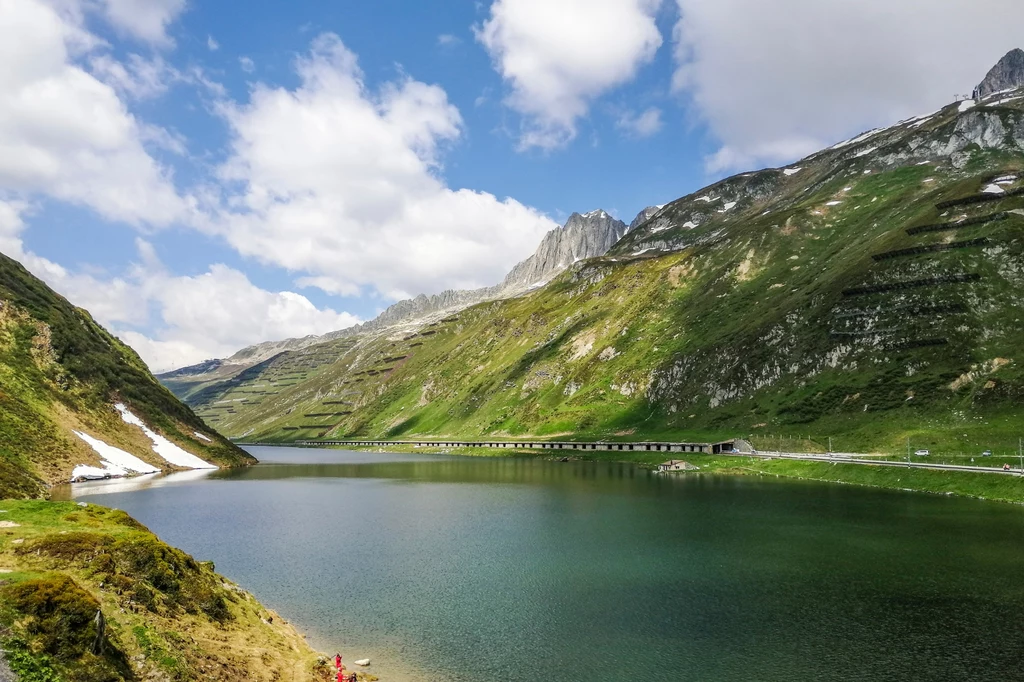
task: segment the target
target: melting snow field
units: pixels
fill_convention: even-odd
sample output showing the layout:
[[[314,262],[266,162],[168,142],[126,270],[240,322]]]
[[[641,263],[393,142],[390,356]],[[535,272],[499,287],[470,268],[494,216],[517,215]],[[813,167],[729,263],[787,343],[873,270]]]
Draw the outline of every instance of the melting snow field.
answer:
[[[827,149],[830,150],[835,150],[858,144],[865,141],[884,129],[874,129],[856,137],[837,144]]]
[[[1006,98],[990,103],[986,103],[986,106],[1000,106],[1016,100],[1021,98],[1019,95],[1014,97]]]
[[[997,184],[991,184],[983,189],[981,193],[992,194],[1004,194],[1005,190]]]
[[[187,452],[170,441],[149,429],[141,420],[127,409],[125,405],[119,403],[114,407],[119,411],[124,422],[140,427],[153,443],[153,450],[170,464],[184,468],[197,469],[216,469],[217,467]]]
[[[783,171],[786,176],[791,176],[796,174],[803,170],[800,166],[796,168],[788,168]]]
[[[103,467],[94,467],[86,465],[79,465],[73,470],[72,479],[85,478],[101,478],[125,476],[129,473],[158,473],[159,469],[124,451],[109,445],[84,433],[75,431],[76,435],[85,442],[98,454],[102,461]]]
[[[203,434],[196,431],[194,431],[194,435],[198,438],[204,441],[208,442],[212,442],[212,439],[211,439]]]

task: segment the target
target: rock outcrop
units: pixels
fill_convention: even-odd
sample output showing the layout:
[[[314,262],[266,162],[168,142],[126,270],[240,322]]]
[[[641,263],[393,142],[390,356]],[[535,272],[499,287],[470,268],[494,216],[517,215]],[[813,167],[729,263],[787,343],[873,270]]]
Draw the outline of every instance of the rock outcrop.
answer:
[[[625,223],[614,218],[602,209],[583,214],[573,213],[563,227],[549,232],[543,239],[534,255],[515,266],[498,288],[502,295],[517,293],[545,283],[574,263],[583,260],[604,255],[629,229]]]
[[[1024,86],[1024,50],[1014,49],[1005,55],[989,72],[983,81],[975,88],[974,95],[975,100],[984,98],[994,93]]]
[[[398,325],[432,320],[485,301],[516,296],[549,281],[577,261],[602,256],[632,228],[600,209],[584,214],[573,213],[563,227],[554,229],[545,235],[535,253],[515,266],[499,285],[472,290],[449,290],[433,295],[422,295],[395,303],[370,321],[323,335],[265,342],[244,348],[225,360],[211,360],[160,375],[164,380],[203,375],[228,366],[239,368],[249,367],[283,352],[300,350],[319,343],[385,329]],[[633,226],[642,223],[661,207],[646,208],[634,221]]]
[[[630,224],[627,229],[627,233],[631,232],[653,218],[665,206],[650,206],[642,210]]]

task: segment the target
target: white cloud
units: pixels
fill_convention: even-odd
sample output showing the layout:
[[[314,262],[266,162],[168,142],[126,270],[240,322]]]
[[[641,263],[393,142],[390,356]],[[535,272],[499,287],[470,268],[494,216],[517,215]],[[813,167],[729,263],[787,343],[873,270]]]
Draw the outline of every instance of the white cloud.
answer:
[[[93,75],[125,97],[141,100],[163,96],[173,85],[186,84],[204,88],[215,97],[225,97],[227,90],[222,84],[211,79],[201,66],[192,66],[183,71],[171,65],[158,55],[148,58],[135,54],[129,54],[124,61],[119,61],[109,54],[97,54],[89,58],[89,66]]]
[[[212,357],[227,357],[243,347],[267,340],[324,333],[348,327],[359,322],[359,318],[348,313],[318,308],[302,295],[290,291],[270,292],[253,285],[245,274],[222,264],[213,264],[206,273],[196,276],[174,276],[166,270],[150,243],[137,239],[139,261],[118,276],[72,271],[24,249],[20,236],[26,227],[24,219],[32,209],[22,202],[0,201],[0,251],[19,262],[76,305],[88,310],[95,319],[134,348],[155,373],[196,363]],[[143,334],[138,328],[152,329]]]
[[[440,34],[437,39],[438,45],[442,47],[454,47],[462,42],[460,38],[451,34]]]
[[[219,50],[220,44],[211,36],[213,35],[208,35],[207,40],[207,46],[210,51],[215,51]]]
[[[319,309],[304,296],[290,291],[272,292],[264,290],[251,283],[244,273],[216,263],[204,274],[192,277],[171,275],[151,265],[136,273],[136,281],[147,303],[156,310],[159,318],[155,333],[145,334],[124,330],[118,334],[138,352],[155,372],[165,371],[215,357],[227,357],[243,347],[267,340],[324,333],[348,327],[361,321],[353,315],[328,309]]]
[[[54,262],[25,250],[21,237],[26,227],[25,218],[31,215],[33,208],[25,202],[16,200],[0,200],[0,252],[18,261],[34,274],[60,293],[69,296],[74,294],[74,303],[86,309],[103,324],[119,323],[140,324],[145,321],[145,308],[137,306],[138,294],[133,285],[121,278],[101,278],[85,273],[74,273]]]
[[[649,137],[659,132],[663,128],[662,114],[661,110],[655,107],[651,107],[639,114],[629,111],[620,116],[616,124],[618,128],[635,137]]]
[[[244,72],[249,73],[253,73],[255,70],[255,66],[254,62],[251,58],[244,56],[239,57],[240,66]]]
[[[40,193],[75,204],[88,206],[107,218],[132,223],[169,224],[189,213],[189,205],[176,193],[169,172],[148,155],[142,144],[143,128],[128,111],[113,88],[82,69],[72,59],[71,50],[81,50],[88,41],[81,27],[69,22],[69,14],[60,14],[39,0],[0,0],[0,61],[4,66],[0,71],[0,190],[30,195]]]
[[[185,8],[187,0],[101,0],[103,12],[108,21],[118,29],[138,39],[159,45],[169,45],[173,43],[165,32],[167,28]]]
[[[136,54],[129,54],[125,62],[118,61],[108,54],[99,54],[89,60],[90,69],[98,79],[131,97],[138,99],[146,99],[156,97],[165,93],[173,82],[182,80],[182,75],[158,56],[148,59]]]
[[[222,112],[232,131],[231,157],[221,170],[222,179],[244,189],[227,199],[227,209],[205,228],[224,237],[240,253],[304,274],[300,284],[318,286],[326,291],[350,293],[369,287],[392,299],[449,288],[468,288],[496,283],[515,262],[531,253],[543,233],[556,226],[549,219],[516,201],[466,189],[451,190],[439,179],[441,151],[461,135],[461,117],[442,89],[406,78],[371,91],[364,83],[355,57],[336,36],[328,34],[315,40],[310,54],[296,62],[301,84],[294,90],[257,83],[247,104],[225,104]]]
[[[474,32],[494,60],[496,68],[512,89],[506,103],[525,117],[520,142],[521,148],[551,149],[565,145],[575,137],[578,119],[586,115],[591,101],[609,90],[632,80],[641,66],[652,60],[663,41],[654,19],[662,0],[494,0],[488,20]]]
[[[700,114],[722,146],[707,164],[714,171],[787,162],[864,130],[934,110],[971,90],[1005,52],[1019,45],[1024,5],[1016,0],[901,0],[863,0],[841,3],[812,0],[714,0],[677,0],[681,14],[675,30],[677,70],[674,83],[677,90],[691,94]]]
[[[164,150],[182,156],[187,155],[187,141],[185,137],[179,133],[174,131],[170,131],[164,128],[147,124],[142,124],[140,128],[140,140],[149,147]]]
[[[17,201],[0,201],[0,252],[18,260],[22,254],[22,242],[20,236],[26,227],[22,215],[29,207],[23,202]]]

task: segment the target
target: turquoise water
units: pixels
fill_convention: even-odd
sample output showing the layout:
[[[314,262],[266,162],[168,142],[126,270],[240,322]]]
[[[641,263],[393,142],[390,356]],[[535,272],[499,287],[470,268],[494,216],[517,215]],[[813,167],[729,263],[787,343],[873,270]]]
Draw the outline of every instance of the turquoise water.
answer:
[[[75,486],[76,497],[127,510],[169,542],[216,566],[299,627],[319,649],[373,659],[372,670],[384,680],[422,679],[476,682],[545,679],[568,682],[598,680],[1024,680],[1024,510],[1006,505],[907,493],[739,477],[663,476],[620,464],[376,454],[300,449],[252,448],[253,455],[268,463],[246,470]]]

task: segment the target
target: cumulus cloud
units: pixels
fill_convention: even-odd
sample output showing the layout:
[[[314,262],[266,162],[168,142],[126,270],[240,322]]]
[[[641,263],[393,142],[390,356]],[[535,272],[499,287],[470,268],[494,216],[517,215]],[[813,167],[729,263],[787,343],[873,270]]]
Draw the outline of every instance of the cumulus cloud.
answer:
[[[641,113],[629,111],[621,115],[616,123],[616,127],[634,137],[649,137],[659,132],[663,126],[661,109],[652,106]]]
[[[241,189],[225,199],[225,208],[205,228],[224,237],[240,253],[302,274],[302,282],[332,292],[350,293],[372,289],[391,299],[455,287],[468,288],[496,283],[515,262],[532,252],[541,236],[556,225],[543,215],[511,199],[499,199],[487,193],[447,187],[440,178],[442,151],[461,136],[462,119],[441,88],[404,77],[372,91],[365,83],[355,57],[334,34],[317,37],[309,54],[296,61],[300,84],[294,89],[255,84],[247,103],[225,103],[221,111],[231,130],[231,156],[220,170],[221,179]]]
[[[144,128],[125,107],[114,88],[96,78],[75,63],[72,52],[88,48],[87,34],[64,13],[39,0],[0,0],[0,63],[5,65],[0,71],[0,190],[25,194],[40,193],[75,204],[88,206],[107,218],[132,223],[169,224],[189,213],[188,203],[176,192],[168,170],[159,165],[146,151],[142,142]]]
[[[118,275],[72,271],[24,249],[21,239],[31,207],[23,202],[0,201],[0,252],[15,259],[76,305],[87,309],[96,320],[135,349],[154,372],[166,371],[216,357],[226,357],[243,347],[266,340],[325,333],[351,326],[361,321],[356,316],[328,308],[320,309],[301,294],[289,291],[271,292],[254,285],[244,273],[222,264],[212,264],[206,273],[195,276],[175,276],[164,267],[150,243],[137,239],[138,261]]]
[[[255,63],[251,58],[244,56],[239,57],[239,62],[240,66],[244,72],[249,73],[253,73],[255,70]]]
[[[34,274],[60,293],[72,297],[74,303],[86,309],[103,324],[120,323],[137,324],[145,323],[145,308],[137,306],[138,294],[133,285],[121,278],[99,278],[93,274],[73,272],[54,262],[25,249],[21,237],[27,226],[25,219],[32,214],[33,206],[21,200],[0,200],[0,252],[18,261]]]
[[[785,163],[854,134],[938,108],[970,90],[1005,52],[1019,45],[1024,5],[1014,0],[926,0],[834,2],[815,0],[777,0],[769,3],[756,0],[677,0],[681,15],[674,31],[676,61],[675,88],[691,96],[700,114],[722,146],[708,162],[711,171],[744,169],[753,165]]]
[[[475,30],[476,38],[487,49],[498,71],[512,88],[506,103],[524,116],[520,147],[552,149],[565,145],[575,137],[578,120],[587,114],[591,102],[602,94],[633,79],[641,66],[652,60],[663,41],[654,19],[662,0],[497,0],[491,5],[489,18]]]
[[[27,205],[20,201],[0,201],[0,252],[19,260],[22,253],[21,233],[25,230],[25,224],[22,215],[27,209]]]
[[[106,18],[113,26],[137,39],[159,45],[169,45],[173,43],[166,33],[167,28],[185,8],[187,0],[101,0],[101,7]]]
[[[78,0],[0,0],[0,58],[6,66],[0,73],[0,247],[132,343],[156,370],[233,352],[255,341],[336,330],[358,321],[350,314],[317,308],[296,292],[267,292],[252,284],[242,272],[217,264],[201,275],[186,278],[168,273],[147,247],[140,246],[140,264],[114,274],[94,269],[72,270],[25,250],[21,237],[37,202],[49,198],[91,209],[107,219],[148,227],[180,223],[223,238],[240,253],[294,271],[298,286],[316,286],[331,293],[378,293],[390,299],[452,287],[471,287],[498,282],[510,266],[529,253],[554,222],[515,201],[466,189],[448,188],[441,178],[444,153],[462,134],[462,119],[441,88],[403,77],[372,90],[365,85],[355,57],[332,35],[318,39],[309,54],[296,62],[300,85],[293,89],[256,84],[247,103],[232,103],[200,70],[177,71],[160,57],[112,59],[105,44],[87,31]],[[180,134],[135,119],[123,100],[157,96],[176,81],[200,84],[222,99],[218,110],[230,129],[229,159],[194,197],[178,194],[171,173],[145,151],[150,146],[184,155],[187,142]]]
[[[263,341],[325,333],[354,325],[361,320],[348,313],[318,308],[303,295],[290,291],[272,292],[257,287],[242,272],[221,264],[213,264],[206,273],[196,276],[173,276],[150,263],[135,272],[133,278],[148,305],[156,311],[155,332],[145,334],[130,330],[119,332],[119,336],[132,346],[155,372],[165,371],[215,357],[227,357],[243,347]]]

